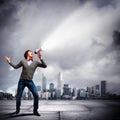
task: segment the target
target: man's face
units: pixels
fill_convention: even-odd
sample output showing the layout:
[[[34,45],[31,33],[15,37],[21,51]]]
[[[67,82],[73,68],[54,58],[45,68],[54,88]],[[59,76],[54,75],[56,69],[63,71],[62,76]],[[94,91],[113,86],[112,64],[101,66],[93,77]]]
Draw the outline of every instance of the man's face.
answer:
[[[33,57],[33,52],[32,51],[28,51],[28,57]]]

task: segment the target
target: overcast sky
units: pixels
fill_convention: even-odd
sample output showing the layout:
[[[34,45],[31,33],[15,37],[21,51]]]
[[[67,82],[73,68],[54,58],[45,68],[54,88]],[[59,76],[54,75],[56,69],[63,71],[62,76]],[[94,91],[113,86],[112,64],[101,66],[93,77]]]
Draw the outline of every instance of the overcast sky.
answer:
[[[48,67],[45,69],[38,68],[34,76],[34,80],[37,85],[41,85],[42,72],[46,76],[48,84],[52,82],[56,83],[57,79],[57,75],[60,71],[63,76],[63,84],[66,83],[72,87],[80,88],[84,88],[87,86],[92,86],[100,83],[101,80],[106,80],[108,85],[107,90],[110,92],[120,94],[120,88],[119,90],[120,82],[120,0],[23,0],[18,1],[14,0],[0,0],[0,67],[1,65],[0,74],[0,90],[8,90],[12,89],[17,86],[18,81],[21,73],[21,69],[13,70],[7,63],[4,59],[4,55],[10,56],[12,62],[16,64],[22,59],[24,59],[23,56],[24,52],[28,49],[34,50],[42,46],[44,48],[43,55],[45,61]],[[34,54],[34,59],[38,60],[38,59]]]

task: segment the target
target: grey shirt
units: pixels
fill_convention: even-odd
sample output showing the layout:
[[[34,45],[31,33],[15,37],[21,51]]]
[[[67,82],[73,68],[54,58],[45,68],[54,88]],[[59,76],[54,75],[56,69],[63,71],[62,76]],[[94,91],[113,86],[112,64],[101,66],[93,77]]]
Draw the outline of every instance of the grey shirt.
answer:
[[[47,66],[43,60],[39,60],[42,62],[34,61],[29,65],[28,64],[26,59],[25,59],[23,60],[22,60],[17,64],[16,65],[11,62],[9,63],[12,67],[16,69],[22,67],[22,72],[20,78],[21,79],[32,80],[33,78],[34,73],[37,67],[41,67],[46,68]]]

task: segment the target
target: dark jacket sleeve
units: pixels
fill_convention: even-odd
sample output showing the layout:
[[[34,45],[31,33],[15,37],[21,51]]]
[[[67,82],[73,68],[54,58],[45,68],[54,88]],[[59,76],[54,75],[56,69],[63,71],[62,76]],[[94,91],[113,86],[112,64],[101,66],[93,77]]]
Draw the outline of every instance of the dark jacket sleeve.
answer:
[[[47,66],[43,59],[39,60],[42,62],[38,62],[38,66],[41,67],[46,68]]]
[[[22,65],[22,61],[21,61],[17,64],[16,65],[11,62],[9,64],[15,69],[20,68]]]

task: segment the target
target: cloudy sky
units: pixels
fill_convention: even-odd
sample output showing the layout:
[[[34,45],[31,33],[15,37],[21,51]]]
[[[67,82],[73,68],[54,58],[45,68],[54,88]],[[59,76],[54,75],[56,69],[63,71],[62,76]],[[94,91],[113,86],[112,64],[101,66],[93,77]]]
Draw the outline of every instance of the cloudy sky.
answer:
[[[73,87],[80,88],[86,88],[86,86],[92,86],[100,83],[101,80],[107,80],[107,90],[110,92],[120,94],[120,88],[119,90],[120,82],[120,0],[17,0],[0,0],[0,67],[1,65],[0,74],[0,90],[5,90],[9,91],[16,88],[19,78],[21,72],[21,68],[16,70],[12,69],[7,63],[4,59],[4,55],[10,56],[12,62],[16,64],[20,61],[23,57],[24,52],[28,49],[34,50],[41,47],[44,49],[42,53],[45,61],[47,63],[48,67],[45,69],[38,68],[34,76],[34,80],[37,85],[41,85],[42,72],[46,76],[48,84],[52,82],[56,83],[57,79],[57,75],[60,71],[63,76],[63,83],[69,84],[73,89]],[[34,59],[38,60],[35,54]]]

